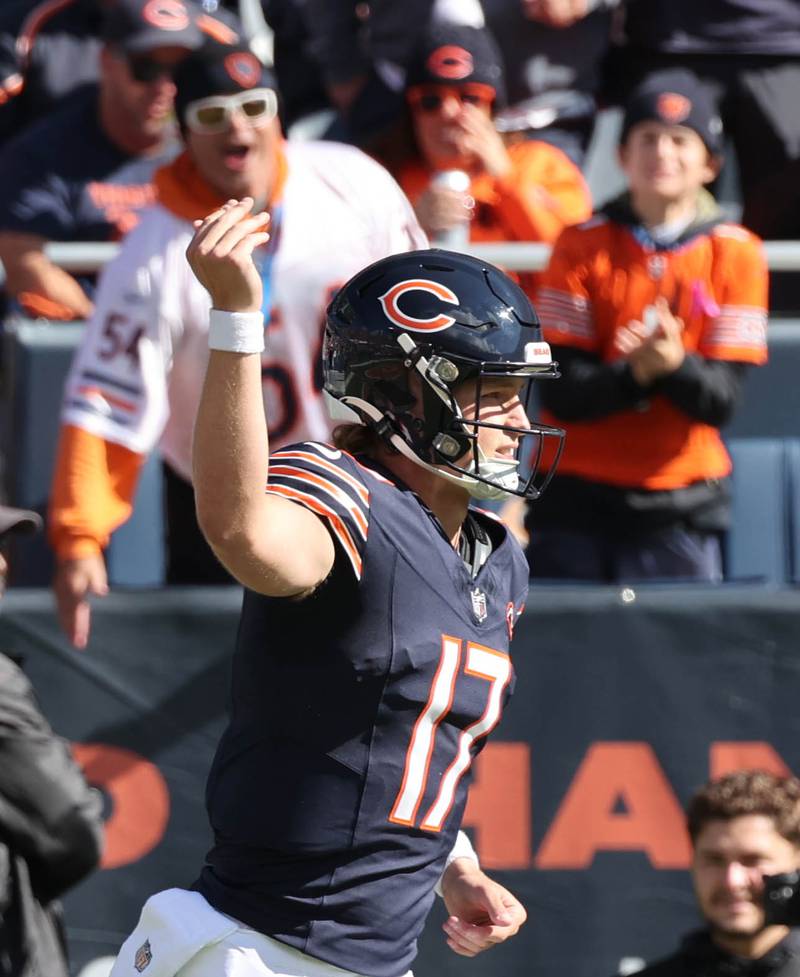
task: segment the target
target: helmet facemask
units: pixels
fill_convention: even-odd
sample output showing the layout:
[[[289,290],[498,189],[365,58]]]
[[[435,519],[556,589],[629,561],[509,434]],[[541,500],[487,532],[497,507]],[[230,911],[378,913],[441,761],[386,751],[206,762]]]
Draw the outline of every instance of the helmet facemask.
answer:
[[[557,376],[553,364],[478,362],[447,354],[439,355],[430,346],[419,345],[407,333],[395,337],[405,356],[393,360],[393,370],[384,358],[372,369],[376,374],[366,397],[327,398],[333,419],[354,421],[371,426],[389,446],[424,468],[466,489],[474,499],[495,501],[512,495],[534,500],[544,491],[555,469],[563,446],[562,430],[533,422],[522,428],[480,419],[483,390],[488,379],[514,377],[526,381],[518,395],[528,415],[533,378]],[[478,442],[480,429],[495,429],[517,438],[514,457],[488,459]],[[467,381],[475,382],[475,418],[465,418],[455,393]]]
[[[484,401],[485,385],[493,378],[545,379],[559,376],[530,300],[520,287],[501,271],[473,256],[435,249],[389,255],[365,268],[341,288],[329,306],[323,347],[324,388],[331,417],[368,426],[393,450],[484,500],[513,495],[535,500],[541,494],[560,456],[564,431],[525,420],[519,407],[503,406],[501,420],[522,424],[520,429],[497,423],[499,415],[481,407],[497,400]],[[465,417],[458,400],[472,413],[473,389],[468,402],[460,391],[465,383],[473,384],[478,420]],[[503,430],[506,436],[486,435],[489,429]]]

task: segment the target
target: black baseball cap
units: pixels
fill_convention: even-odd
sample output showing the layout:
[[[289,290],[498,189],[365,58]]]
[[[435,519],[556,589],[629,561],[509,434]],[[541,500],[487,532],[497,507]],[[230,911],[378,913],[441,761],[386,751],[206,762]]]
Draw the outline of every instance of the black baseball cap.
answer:
[[[502,60],[499,49],[492,34],[486,29],[442,21],[434,21],[428,26],[421,36],[409,66],[406,79],[406,88],[421,85],[460,85],[466,83],[486,84],[495,91],[495,108],[504,105],[506,97]]]
[[[179,47],[192,51],[197,49],[204,43],[204,35],[198,24],[198,18],[202,12],[191,0],[113,0],[106,10],[101,29],[101,36],[104,41],[130,53],[138,53],[164,47]]]
[[[32,533],[38,531],[42,526],[42,520],[38,513],[28,510],[24,510],[0,505],[0,539],[10,532],[23,533]]]
[[[680,125],[691,129],[699,135],[712,155],[721,155],[723,148],[723,129],[721,120],[712,98],[707,90],[695,75],[686,70],[676,70],[669,72],[663,72],[647,81],[634,91],[626,104],[619,143],[625,143],[632,128],[640,122],[655,121],[670,125]]]
[[[267,88],[277,91],[275,76],[246,45],[221,43],[208,37],[203,48],[192,53],[180,63],[174,75],[175,91],[175,109],[178,120],[183,125],[185,109],[191,103],[208,97],[234,94],[256,88]]]

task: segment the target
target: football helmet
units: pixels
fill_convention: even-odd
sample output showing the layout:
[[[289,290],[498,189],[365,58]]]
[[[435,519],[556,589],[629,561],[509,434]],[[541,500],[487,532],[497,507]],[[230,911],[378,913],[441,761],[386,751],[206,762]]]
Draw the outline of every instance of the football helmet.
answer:
[[[491,378],[553,379],[559,376],[532,306],[525,293],[500,270],[472,256],[435,249],[393,255],[371,264],[342,287],[328,307],[323,345],[324,394],[332,420],[368,425],[396,450],[423,467],[466,488],[477,499],[499,499],[512,494],[533,500],[542,493],[554,471],[563,446],[564,431],[533,422],[518,428],[479,419],[483,385]],[[487,458],[477,441],[480,428],[501,429],[516,439],[515,457]],[[475,381],[476,419],[464,419],[454,392],[465,381]],[[524,384],[520,397],[527,410],[530,382]]]

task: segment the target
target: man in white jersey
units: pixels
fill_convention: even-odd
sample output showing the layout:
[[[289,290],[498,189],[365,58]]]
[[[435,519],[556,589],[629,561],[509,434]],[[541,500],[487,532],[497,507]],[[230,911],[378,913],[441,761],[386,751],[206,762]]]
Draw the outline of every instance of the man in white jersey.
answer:
[[[55,587],[61,625],[74,646],[85,647],[90,633],[90,597],[108,591],[103,549],[111,532],[129,517],[138,473],[147,454],[158,444],[164,461],[170,545],[167,579],[175,583],[219,582],[227,579],[197,533],[190,479],[190,443],[207,357],[209,295],[191,273],[184,254],[193,230],[192,223],[229,199],[251,195],[271,216],[271,239],[255,256],[264,280],[264,312],[271,343],[261,366],[272,444],[327,437],[331,426],[321,403],[320,352],[325,309],[335,290],[358,269],[383,256],[426,246],[426,240],[405,197],[385,170],[355,148],[329,143],[288,144],[281,139],[273,77],[245,48],[215,45],[187,59],[176,76],[176,109],[186,143],[185,152],[155,176],[160,203],[146,214],[102,276],[95,309],[67,381],[49,518],[50,537],[57,559]]]

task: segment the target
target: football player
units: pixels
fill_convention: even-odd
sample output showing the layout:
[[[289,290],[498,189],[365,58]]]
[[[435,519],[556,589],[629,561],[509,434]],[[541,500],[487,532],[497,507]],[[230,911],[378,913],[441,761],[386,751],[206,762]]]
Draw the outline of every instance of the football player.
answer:
[[[193,891],[170,890],[152,897],[115,963],[114,977],[167,960],[167,969],[147,973],[200,977],[222,974],[398,977],[407,973],[438,884],[450,914],[444,926],[448,944],[467,957],[514,936],[527,915],[517,898],[483,873],[460,830],[471,763],[499,719],[513,680],[509,641],[528,592],[528,570],[521,548],[499,520],[470,505],[472,499],[535,498],[544,487],[536,466],[521,473],[518,458],[559,454],[562,432],[531,423],[524,404],[530,380],[558,376],[530,301],[504,274],[475,258],[431,249],[382,258],[349,280],[329,306],[323,348],[324,390],[334,418],[343,421],[332,444],[305,442],[280,449],[270,456],[261,388],[261,282],[250,253],[267,239],[266,214],[250,214],[252,199],[230,202],[198,224],[187,258],[211,297],[208,368],[195,431],[194,474],[200,523],[217,556],[246,588],[233,671],[232,714],[211,771],[206,799],[216,840]]]

